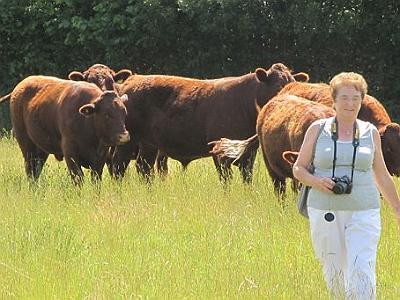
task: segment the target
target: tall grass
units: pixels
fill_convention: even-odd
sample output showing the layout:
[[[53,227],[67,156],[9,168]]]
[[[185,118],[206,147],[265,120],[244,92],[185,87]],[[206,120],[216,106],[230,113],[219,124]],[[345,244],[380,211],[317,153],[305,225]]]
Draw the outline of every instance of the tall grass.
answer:
[[[70,182],[64,162],[59,163],[50,158],[38,183],[30,186],[24,174],[22,156],[15,141],[11,138],[0,139],[0,297],[24,299],[111,299],[115,298],[220,299],[240,298],[245,299],[328,299],[320,267],[313,254],[309,236],[308,222],[296,212],[292,192],[283,203],[275,196],[263,162],[257,157],[254,182],[251,186],[243,185],[237,173],[230,187],[224,188],[219,182],[210,159],[194,161],[184,174],[177,163],[170,161],[170,175],[164,180],[158,179],[150,186],[141,183],[132,166],[122,182],[115,182],[105,173],[101,187],[95,187],[88,179],[80,190]],[[397,299],[400,294],[400,251],[398,234],[392,212],[384,204],[382,208],[383,229],[377,266],[379,299]]]

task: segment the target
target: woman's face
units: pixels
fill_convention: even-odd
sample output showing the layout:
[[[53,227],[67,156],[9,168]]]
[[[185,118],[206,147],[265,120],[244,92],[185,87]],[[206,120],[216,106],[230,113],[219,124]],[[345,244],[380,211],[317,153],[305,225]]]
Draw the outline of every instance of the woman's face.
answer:
[[[338,116],[351,119],[356,119],[359,111],[361,107],[362,97],[361,92],[357,90],[352,86],[342,85],[344,86],[339,87],[337,91],[336,96],[334,103],[334,107]]]

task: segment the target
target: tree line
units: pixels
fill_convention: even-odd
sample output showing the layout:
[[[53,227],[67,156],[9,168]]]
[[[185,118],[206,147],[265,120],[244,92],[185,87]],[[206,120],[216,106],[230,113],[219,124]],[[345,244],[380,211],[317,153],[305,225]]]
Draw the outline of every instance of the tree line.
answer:
[[[302,71],[309,73],[312,82],[327,82],[335,74],[342,71],[354,71],[363,74],[369,83],[370,94],[382,101],[394,121],[400,118],[399,102],[400,86],[397,82],[400,71],[400,2],[392,0],[377,1],[373,0],[275,0],[271,1],[251,0],[89,0],[9,0],[0,2],[0,95],[6,94],[22,79],[33,74],[54,75],[65,79],[71,70],[83,70],[95,63],[103,63],[115,69],[128,68],[138,74],[167,74],[201,78],[213,78],[240,75],[253,71],[260,66],[267,67],[276,62],[282,62],[297,72]],[[0,128],[11,128],[8,105],[3,103],[0,108]]]

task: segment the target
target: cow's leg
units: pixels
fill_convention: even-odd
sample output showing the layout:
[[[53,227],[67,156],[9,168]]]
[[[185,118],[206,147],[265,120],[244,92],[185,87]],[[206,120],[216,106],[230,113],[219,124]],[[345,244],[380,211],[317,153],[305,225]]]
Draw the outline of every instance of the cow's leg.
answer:
[[[259,144],[258,140],[251,144],[250,148],[247,149],[241,158],[238,163],[238,166],[242,176],[243,182],[248,184],[252,182],[253,172],[253,168]]]
[[[113,176],[113,175],[112,158],[116,147],[112,146],[114,147],[110,147],[107,153],[106,158],[105,164],[106,164],[108,171],[111,176]]]
[[[24,154],[25,160],[25,170],[28,177],[34,180],[37,180],[42,171],[44,165],[47,159],[49,154],[43,151],[36,147],[36,149],[31,149],[31,151]]]
[[[47,159],[49,154],[45,152],[38,148],[25,132],[25,130],[14,129],[17,139],[19,145],[22,152],[24,158],[25,170],[26,174],[30,179],[37,180],[40,174]]]
[[[167,174],[168,176],[168,156],[163,153],[164,152],[158,151],[157,157],[156,160],[156,167],[157,171],[160,176],[165,177]]]
[[[82,185],[83,181],[83,177],[84,175],[82,171],[81,167],[71,156],[67,155],[65,155],[65,160],[70,174],[74,184],[77,185]]]
[[[188,164],[192,161],[190,160],[182,160],[180,161],[182,166],[182,171],[185,172],[187,171],[187,168]]]
[[[231,163],[227,161],[222,162],[215,156],[213,156],[213,160],[219,176],[220,181],[224,184],[228,183],[232,178],[233,177],[232,174]]]
[[[166,177],[164,176],[168,175],[168,156],[159,151],[157,155],[156,162],[156,168],[158,173],[163,177]],[[186,172],[188,164],[192,161],[190,160],[180,160],[183,172]]]
[[[283,196],[285,194],[286,190],[286,183],[285,178],[281,176],[276,172],[272,169],[271,164],[268,160],[268,158],[265,154],[264,150],[262,151],[264,160],[267,170],[269,174],[272,179],[275,193],[279,195],[279,196]]]
[[[104,167],[104,163],[100,163],[93,166],[90,169],[91,173],[91,177],[92,183],[96,184],[100,182],[102,178],[102,175]]]
[[[286,191],[286,189],[285,178],[280,178],[282,177],[277,176],[277,174],[273,174],[272,180],[273,180],[274,188],[275,192],[280,196],[281,196],[285,195]]]
[[[146,182],[150,182],[154,176],[154,165],[156,160],[157,154],[157,148],[154,147],[149,145],[143,144],[141,144],[139,148],[139,153],[137,157],[136,163],[136,167],[139,174],[142,175]]]
[[[239,164],[239,169],[241,173],[242,177],[244,183],[250,184],[252,181],[253,172],[253,168],[257,152],[257,149],[253,149],[255,150],[249,151],[249,154],[242,158]]]
[[[127,144],[121,145],[116,147],[112,156],[111,165],[113,166],[111,167],[112,171],[111,174],[113,178],[122,178],[125,174],[127,168],[131,160],[131,159],[135,159],[137,155],[138,147],[136,144],[131,141],[130,140]]]
[[[44,164],[47,159],[48,154],[39,149],[31,139],[27,133],[23,120],[15,120],[16,116],[17,117],[21,115],[13,116],[13,125],[14,123],[13,132],[16,138],[24,158],[25,171],[28,178],[35,180],[38,178],[42,170]]]
[[[292,185],[292,190],[295,192],[299,192],[300,188],[300,184],[298,180],[293,178],[292,177],[292,182],[291,187]]]

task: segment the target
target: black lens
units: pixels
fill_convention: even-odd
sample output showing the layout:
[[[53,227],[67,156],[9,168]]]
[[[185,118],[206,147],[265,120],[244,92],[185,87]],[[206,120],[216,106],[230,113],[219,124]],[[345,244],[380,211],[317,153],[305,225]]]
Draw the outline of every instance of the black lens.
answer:
[[[324,215],[324,219],[328,222],[332,222],[335,218],[333,213],[329,212]]]
[[[345,194],[348,189],[348,183],[342,180],[343,179],[338,179],[336,183],[335,181],[335,184],[332,189],[333,193],[338,194]]]
[[[333,193],[338,194],[343,194],[345,190],[345,188],[341,182],[337,182],[337,184],[336,182],[332,189]]]

